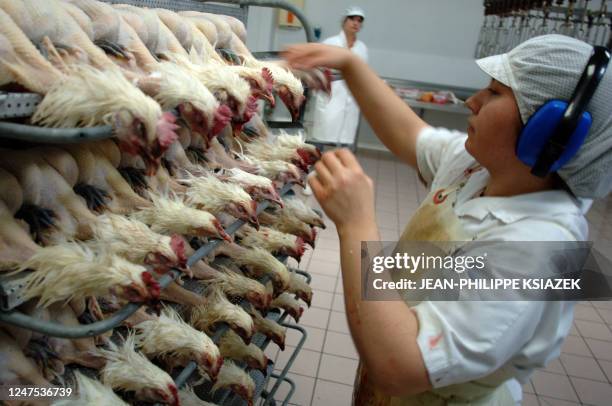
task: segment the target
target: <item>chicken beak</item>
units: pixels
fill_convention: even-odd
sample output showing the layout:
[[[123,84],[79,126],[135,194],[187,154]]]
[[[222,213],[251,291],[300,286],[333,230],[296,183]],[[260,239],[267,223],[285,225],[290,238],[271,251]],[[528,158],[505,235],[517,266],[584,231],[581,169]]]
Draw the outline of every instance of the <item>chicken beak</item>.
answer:
[[[220,370],[223,364],[223,357],[219,356],[216,360],[211,356],[207,354],[211,367],[207,370],[208,374],[213,381],[216,381],[217,378]]]
[[[270,106],[270,107],[274,108],[276,104],[276,100],[274,96],[271,92],[267,92],[263,94],[263,96],[264,100],[268,102]]]
[[[218,237],[230,243],[233,242],[233,238],[225,231],[221,224],[217,219],[214,223],[214,225],[218,233]]]

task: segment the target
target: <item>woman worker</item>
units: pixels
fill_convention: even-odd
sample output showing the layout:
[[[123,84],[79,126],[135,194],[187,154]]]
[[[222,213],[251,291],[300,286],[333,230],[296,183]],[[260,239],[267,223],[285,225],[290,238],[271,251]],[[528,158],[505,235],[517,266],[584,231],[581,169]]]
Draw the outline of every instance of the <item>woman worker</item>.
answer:
[[[610,54],[600,48],[592,59],[594,47],[569,37],[550,35],[530,39],[508,53],[477,60],[478,66],[492,78],[489,85],[465,101],[471,112],[467,134],[429,127],[363,62],[345,50],[317,44],[295,45],[286,50],[285,57],[293,67],[325,66],[341,70],[350,90],[378,137],[399,159],[415,167],[432,191],[405,228],[401,240],[547,241],[586,241],[588,228],[584,215],[593,199],[607,195],[612,187],[612,69],[605,70]],[[361,359],[354,394],[354,404],[399,405],[513,405],[521,399],[519,382],[525,383],[534,370],[556,358],[573,322],[573,301],[509,301],[475,302],[423,301],[412,307],[401,301],[366,301],[361,298],[361,241],[380,240],[375,217],[373,184],[350,152],[344,149],[325,153],[315,166],[316,174],[309,182],[323,209],[335,223],[339,237],[346,312],[350,329]],[[550,135],[566,132],[538,114],[561,116],[547,102],[554,99],[570,100],[576,88],[579,98],[596,89],[586,108],[592,117],[592,124],[581,147],[569,161],[566,154],[572,147],[556,150],[562,141],[545,144]],[[578,80],[604,71],[602,79]],[[522,151],[525,139],[537,152]]]
[[[319,141],[329,143],[349,145],[354,144],[359,120],[359,109],[348,89],[343,79],[332,82],[331,97],[320,93],[315,96],[315,111],[313,120],[314,124],[312,131],[314,142]],[[361,29],[366,14],[360,7],[353,6],[346,9],[342,17],[342,29],[339,34],[328,38],[322,42],[325,44],[348,49],[364,61],[368,61],[368,53],[366,45],[356,37]]]

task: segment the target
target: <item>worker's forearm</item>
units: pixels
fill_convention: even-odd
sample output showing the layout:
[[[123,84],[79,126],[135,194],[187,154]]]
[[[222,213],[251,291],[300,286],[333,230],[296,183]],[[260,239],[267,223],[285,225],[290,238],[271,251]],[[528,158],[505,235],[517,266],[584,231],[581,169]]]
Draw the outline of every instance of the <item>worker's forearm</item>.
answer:
[[[409,164],[416,167],[416,139],[419,133],[427,124],[402,100],[392,90],[368,65],[357,56],[353,56],[351,60],[343,70],[343,76],[360,108],[362,113],[380,140],[398,157]]]
[[[373,222],[367,225],[362,224],[357,227],[339,229],[340,238],[341,260],[346,313],[350,329],[361,358],[365,364],[373,380],[384,390],[391,393],[405,395],[417,393],[427,390],[430,386],[420,351],[416,341],[418,330],[418,322],[414,313],[403,301],[376,301],[362,300],[361,293],[362,274],[361,265],[361,241],[379,241],[377,225]]]

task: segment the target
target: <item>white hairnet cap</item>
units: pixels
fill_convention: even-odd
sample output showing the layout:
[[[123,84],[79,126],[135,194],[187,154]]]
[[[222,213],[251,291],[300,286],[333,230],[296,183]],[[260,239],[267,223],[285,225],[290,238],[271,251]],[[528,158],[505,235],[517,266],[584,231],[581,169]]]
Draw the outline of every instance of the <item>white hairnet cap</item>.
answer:
[[[346,9],[343,16],[345,18],[355,16],[359,16],[363,18],[365,21],[365,14],[362,8],[357,6],[351,6]]]
[[[492,56],[475,61],[479,67],[494,79],[512,88],[524,124],[536,110],[545,103],[553,99],[569,100],[582,74],[593,49],[591,45],[567,36],[557,35],[543,35],[526,41],[505,54]],[[575,157],[557,172],[576,196],[588,198],[603,197],[611,191],[612,187],[612,62],[606,72],[587,108],[593,119],[593,124],[585,141]]]

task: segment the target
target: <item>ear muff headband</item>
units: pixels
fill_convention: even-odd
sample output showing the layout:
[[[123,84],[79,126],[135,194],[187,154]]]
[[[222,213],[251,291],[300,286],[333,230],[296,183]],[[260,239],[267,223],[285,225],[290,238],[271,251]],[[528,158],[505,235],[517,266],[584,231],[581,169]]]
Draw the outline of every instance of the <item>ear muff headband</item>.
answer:
[[[536,111],[528,121],[520,135],[517,147],[517,155],[523,162],[532,167],[531,173],[544,178],[548,173],[556,171],[574,156],[584,141],[592,122],[591,114],[585,111],[600,82],[604,75],[611,57],[609,49],[595,45],[592,55],[589,60],[569,102],[558,100],[553,100],[546,103]]]

